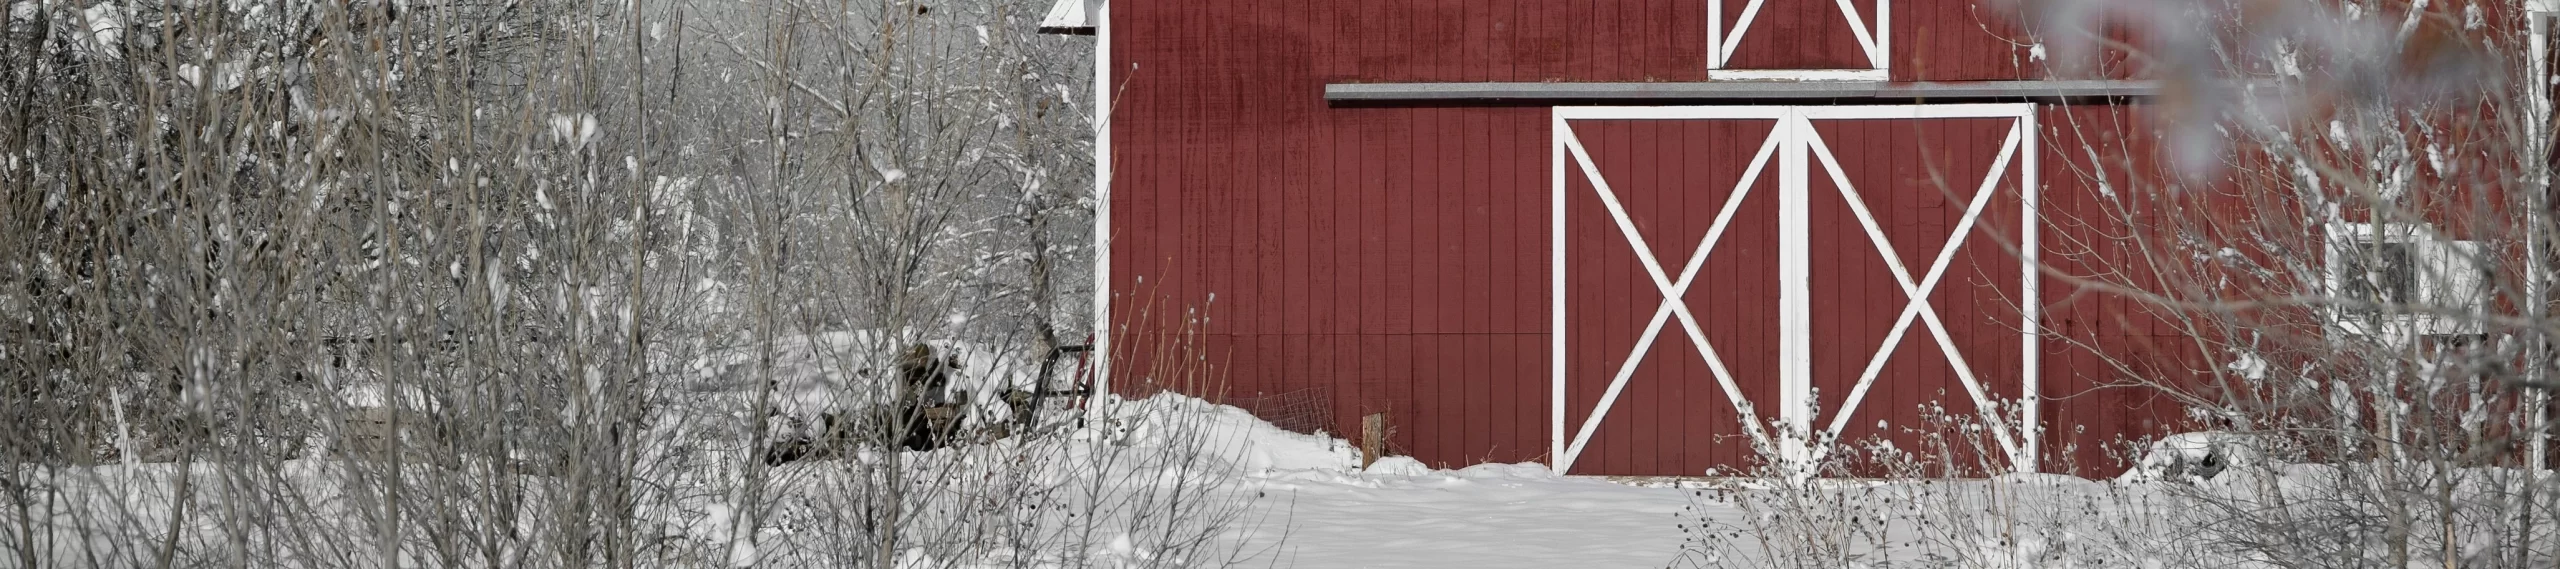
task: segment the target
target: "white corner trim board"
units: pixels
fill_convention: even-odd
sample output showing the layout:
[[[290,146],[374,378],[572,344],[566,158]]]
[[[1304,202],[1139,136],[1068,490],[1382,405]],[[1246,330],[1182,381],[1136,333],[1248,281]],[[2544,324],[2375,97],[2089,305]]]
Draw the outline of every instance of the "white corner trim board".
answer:
[[[2560,11],[2560,0],[2529,0],[2528,28],[2531,47],[2527,57],[2534,76],[2541,85],[2552,85],[2550,33],[2556,11]],[[2527,232],[2525,242],[2524,306],[2528,315],[2541,316],[2546,304],[2546,244],[2543,231]],[[2525,121],[2534,128],[2530,140],[2549,140],[2553,109],[2550,90],[2533,88],[2534,118]],[[2549,439],[2546,416],[2537,414],[2528,430],[2534,434],[2528,444],[2528,462],[2539,473],[2547,463]],[[2527,208],[2527,227],[2542,227],[2546,208]],[[2529,385],[2544,381],[2544,366],[2527,366],[2526,378]],[[2526,404],[2532,406],[2547,405],[2546,393],[2541,390],[2530,390]],[[2546,196],[2550,195],[2551,177],[2546,168],[2534,185]],[[2529,357],[2549,358],[2549,347],[2536,347]]]
[[[1087,21],[1096,28],[1092,101],[1095,136],[1093,266],[1092,349],[1089,360],[1096,396],[1110,393],[1112,345],[1111,336],[1112,283],[1110,279],[1112,265],[1111,186],[1113,167],[1111,119],[1113,111],[1112,89],[1110,81],[1112,32],[1108,24],[1109,6],[1106,0],[1060,0],[1090,6],[1094,9]]]
[[[1758,448],[1775,449],[1779,460],[1804,473],[1829,456],[1829,448],[1813,441],[1836,441],[1914,322],[1925,326],[2017,471],[2033,471],[2037,462],[2037,307],[2031,301],[2021,310],[2022,376],[2016,417],[2000,417],[2001,407],[1962,354],[1928,298],[1946,276],[1967,236],[1999,195],[1999,182],[2014,171],[2021,182],[2021,298],[2036,298],[2037,126],[2033,104],[1975,104],[1971,105],[1561,107],[1553,109],[1552,205],[1551,464],[1557,473],[1569,473],[1670,320],[1676,319],[1730,404],[1748,420],[1746,431]],[[1948,119],[1952,118],[2010,119],[2010,130],[1948,243],[1942,246],[1923,275],[1916,279],[1814,125],[1814,121]],[[1770,121],[1773,125],[1697,247],[1675,277],[1659,260],[1572,126],[1576,120],[1683,120]],[[1810,223],[1811,175],[1816,163],[1835,186],[1905,295],[1904,307],[1883,343],[1872,355],[1844,404],[1815,440],[1815,408],[1811,369],[1817,355],[1812,340]],[[1780,356],[1779,398],[1775,417],[1761,417],[1739,387],[1751,378],[1735,378],[1684,300],[1751,190],[1774,159],[1778,169]],[[1663,298],[1636,343],[1578,429],[1567,432],[1569,369],[1566,359],[1569,304],[1566,212],[1571,178],[1577,174],[1589,182],[1618,232]],[[1773,418],[1784,430],[1773,435],[1758,425]]]

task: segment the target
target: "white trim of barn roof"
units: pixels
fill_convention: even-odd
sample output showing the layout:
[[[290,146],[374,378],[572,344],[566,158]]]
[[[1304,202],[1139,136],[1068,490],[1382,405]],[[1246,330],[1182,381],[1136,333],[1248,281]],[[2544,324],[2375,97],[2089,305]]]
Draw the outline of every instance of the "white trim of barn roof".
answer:
[[[1097,31],[1094,15],[1100,13],[1100,9],[1107,0],[1057,0],[1042,19],[1039,29],[1041,33],[1053,34],[1094,35]]]

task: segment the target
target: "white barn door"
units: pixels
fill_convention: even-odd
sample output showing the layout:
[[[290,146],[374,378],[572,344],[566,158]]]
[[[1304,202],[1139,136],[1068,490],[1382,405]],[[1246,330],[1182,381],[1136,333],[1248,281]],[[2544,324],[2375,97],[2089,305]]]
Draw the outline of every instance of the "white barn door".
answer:
[[[2028,104],[1964,105],[1556,108],[1553,120],[1552,464],[1559,473],[1646,474],[1700,462],[1625,457],[1633,453],[1715,453],[1702,445],[1745,443],[1760,457],[1810,474],[1844,437],[1875,432],[1867,426],[1905,411],[1876,406],[1909,404],[1915,384],[1934,385],[1984,426],[2013,470],[2036,468],[2036,302],[1988,309],[1979,297],[2036,298],[2035,108]],[[1650,121],[1726,126],[1720,145],[1700,145],[1668,130],[1627,127]],[[1911,136],[1922,127],[1966,131],[1889,149],[1876,139]],[[1664,393],[1677,397],[1669,408],[1726,419],[1706,425],[1657,408]],[[1929,152],[1956,152],[1951,166],[1901,164]],[[1708,460],[1720,467],[1745,466],[1726,453]],[[1981,314],[2004,314],[1998,326],[1981,325]],[[1992,212],[2015,216],[1993,231]],[[1679,162],[1714,162],[1702,170]],[[1986,268],[2008,276],[1983,278]]]

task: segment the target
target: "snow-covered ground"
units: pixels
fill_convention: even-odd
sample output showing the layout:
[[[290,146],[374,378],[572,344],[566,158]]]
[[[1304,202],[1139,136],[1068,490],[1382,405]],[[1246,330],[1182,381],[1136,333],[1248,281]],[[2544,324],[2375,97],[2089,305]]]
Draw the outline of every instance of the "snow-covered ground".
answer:
[[[1234,431],[1260,455],[1305,457],[1298,461],[1270,461],[1240,473],[1279,527],[1266,527],[1244,541],[1244,549],[1284,567],[1553,567],[2276,567],[2296,550],[2234,547],[2248,539],[2319,541],[2320,535],[2261,534],[2222,508],[2265,508],[2280,504],[2294,515],[2359,520],[2370,506],[2337,491],[2363,482],[2340,466],[2271,462],[2245,438],[2223,433],[2192,433],[2159,440],[2125,475],[2100,481],[2059,474],[2007,474],[1986,479],[1822,480],[1798,488],[1775,478],[1728,478],[1628,484],[1592,477],[1557,477],[1540,464],[1492,464],[1435,472],[1408,458],[1389,458],[1363,471],[1323,453],[1350,443],[1282,432],[1234,410],[1165,395],[1135,406],[1171,406],[1225,419],[1210,424]],[[2463,500],[2496,499],[2496,485],[2516,481],[2508,470],[2466,469],[2447,473],[2464,479]],[[2451,530],[2461,557],[2477,556],[2498,542],[2493,531]]]
[[[1694,489],[1629,485],[1598,478],[1554,476],[1541,464],[1486,464],[1458,470],[1432,470],[1409,458],[1392,457],[1361,470],[1353,444],[1336,438],[1287,432],[1235,408],[1166,393],[1139,401],[1104,401],[1110,412],[1089,425],[1031,445],[1013,441],[908,454],[907,463],[923,470],[1010,481],[991,486],[964,481],[934,487],[971,495],[1034,488],[1011,505],[975,506],[927,524],[969,525],[973,518],[1009,517],[1090,537],[1040,541],[1042,551],[974,549],[957,557],[914,550],[901,556],[900,566],[940,567],[1031,566],[1141,566],[1163,546],[1130,536],[1198,530],[1181,520],[1081,522],[1056,517],[1088,506],[1168,505],[1167,480],[1197,486],[1180,500],[1224,501],[1197,514],[1222,537],[1190,562],[1232,561],[1255,567],[1681,567],[1701,520],[1738,530],[1773,510],[1710,500]],[[635,511],[644,528],[679,541],[663,566],[840,567],[843,539],[859,537],[826,527],[843,522],[844,495],[861,490],[858,465],[877,465],[881,456],[867,452],[841,461],[792,464],[773,471],[771,510],[748,532],[734,494],[735,460],[708,455],[644,472],[642,478],[667,482]],[[52,550],[56,559],[103,559],[110,565],[144,562],[164,534],[178,470],[168,463],[64,469],[42,482],[81,507],[55,514]],[[368,492],[350,489],[362,472],[331,458],[289,461],[268,474],[287,492],[265,491],[254,501],[298,503],[309,509],[280,518],[287,527],[339,527],[349,536],[366,536]],[[248,471],[210,464],[195,467],[192,514],[177,542],[197,560],[240,555],[241,540],[227,537],[243,521],[258,519],[224,496]],[[2054,494],[2051,504],[2092,503],[2112,512],[2124,510],[2108,483],[2021,477],[1996,483]],[[1849,501],[1926,497],[1957,504],[1990,494],[1991,481],[1924,489],[1917,485],[1869,486]],[[365,560],[370,537],[289,546],[279,565],[337,566],[327,555]],[[1952,543],[1972,556],[2037,558],[2055,546],[2033,540],[2020,545]],[[993,471],[969,467],[991,457],[1042,461],[1035,468]],[[1727,553],[1755,554],[1771,542],[1739,536],[1718,544]],[[1909,559],[1927,554],[1927,546],[1869,553],[1869,559]],[[421,484],[471,482],[480,474],[449,481],[420,464]],[[292,535],[252,531],[248,545]],[[527,518],[537,510],[469,515]],[[1884,529],[1886,534],[1911,534],[1908,524]],[[944,504],[926,497],[919,512]],[[422,561],[423,550],[402,556]]]
[[[754,428],[741,393],[756,386],[733,355],[702,360],[695,388],[673,390],[646,439],[628,522],[647,542],[645,567],[834,567],[879,563],[862,513],[888,499],[904,505],[907,540],[895,545],[895,567],[1433,567],[1946,566],[1979,567],[2248,566],[2251,554],[2211,546],[2222,511],[2200,504],[2263,506],[2266,490],[2351,520],[2365,505],[2336,496],[2342,466],[2277,464],[2238,436],[2206,432],[2164,439],[2126,476],[2104,482],[2044,473],[1981,480],[1827,481],[1805,487],[1740,477],[1667,488],[1553,475],[1541,464],[1493,464],[1439,471],[1397,456],[1363,469],[1351,441],[1285,431],[1238,409],[1172,393],[1127,402],[1105,397],[1083,424],[1055,423],[1045,434],[892,455],[868,447],[845,456],[765,468],[739,441]],[[304,459],[280,462],[19,467],[0,480],[45,498],[29,517],[0,516],[0,536],[35,536],[35,548],[68,566],[140,566],[174,543],[176,564],[338,567],[381,558],[386,467],[315,451]],[[586,488],[566,476],[499,472],[486,460],[466,456],[444,462],[405,464],[404,521],[395,527],[402,565],[445,566],[456,538],[487,544],[502,566],[552,554],[566,497]],[[837,333],[778,345],[776,397],[784,413],[836,412],[860,401],[853,371],[877,366],[849,357],[867,338]],[[1025,383],[1021,366],[972,345],[942,346],[967,361],[953,388],[983,392]],[[2465,495],[2493,496],[2501,470],[2466,469]],[[878,476],[891,467],[915,479],[884,492]],[[356,392],[346,405],[381,405],[400,398]],[[2459,539],[2465,556],[2495,539]],[[184,501],[186,518],[173,525],[171,505]]]
[[[1195,471],[1207,489],[1196,497],[1236,502],[1216,508],[1235,512],[1210,556],[1257,567],[1662,567],[1680,552],[1679,514],[1690,499],[1685,490],[1634,487],[1591,478],[1559,478],[1539,464],[1483,465],[1456,471],[1433,471],[1408,458],[1393,457],[1362,471],[1354,444],[1334,438],[1283,431],[1241,410],[1167,393],[1144,400],[1117,402],[1109,417],[1043,444],[1049,463],[1020,483],[1069,490],[1090,479],[1133,485],[1094,496],[1068,495],[1043,503],[1070,509],[1095,501],[1145,500],[1147,482]],[[774,471],[776,507],[750,541],[740,524],[735,496],[720,481],[737,474],[715,459],[695,465],[648,469],[643,478],[668,482],[635,512],[648,531],[691,543],[677,565],[830,566],[832,532],[809,532],[836,519],[826,497],[857,487],[845,462],[791,464]],[[328,556],[367,560],[369,492],[350,489],[363,471],[334,458],[287,460],[270,471],[247,465],[197,464],[188,522],[181,525],[180,559],[216,560],[243,554],[231,533],[249,518],[227,494],[242,476],[271,477],[252,501],[298,503],[309,509],[276,520],[284,528],[336,527],[344,539],[282,547],[278,565],[337,566]],[[57,512],[46,548],[59,560],[102,560],[106,566],[149,563],[176,500],[176,464],[136,464],[68,468],[37,475],[68,502],[87,506]],[[1131,545],[1121,529],[1105,527],[1089,544],[1102,566],[1144,566],[1112,559],[1144,557],[1147,543]],[[909,464],[961,463],[987,456],[1019,456],[1034,446],[993,446],[909,454]],[[919,554],[907,559],[921,566],[1006,566],[1005,560],[933,558]],[[427,485],[478,480],[479,473],[448,481],[436,465],[411,466]],[[1189,466],[1178,465],[1180,445],[1199,445],[1202,458]],[[252,532],[249,545],[292,535],[261,530]],[[403,555],[423,566],[437,565],[422,552]],[[849,461],[874,464],[880,457],[868,452]]]
[[[1269,562],[1296,567],[1479,567],[1483,568],[1662,567],[1675,559],[1682,545],[1679,516],[1692,497],[1686,489],[1633,487],[1595,478],[1554,476],[1544,464],[1487,464],[1454,471],[1432,471],[1410,458],[1390,457],[1362,471],[1351,442],[1286,432],[1233,407],[1213,406],[1180,395],[1166,394],[1127,405],[1159,414],[1187,414],[1201,419],[1198,424],[1216,433],[1207,439],[1228,448],[1246,489],[1256,496],[1255,513],[1268,523],[1253,529],[1235,545],[1253,567]]]
[[[1561,478],[1548,475],[1543,465],[1482,465],[1458,471],[1353,474],[1295,473],[1262,480],[1266,506],[1285,513],[1294,524],[1285,540],[1273,535],[1257,541],[1254,545],[1278,549],[1269,555],[1297,567],[1478,567],[1482,568],[1625,567],[1665,567],[1681,551],[1683,533],[1676,527],[1691,495],[1682,489],[1635,487],[1592,478]]]

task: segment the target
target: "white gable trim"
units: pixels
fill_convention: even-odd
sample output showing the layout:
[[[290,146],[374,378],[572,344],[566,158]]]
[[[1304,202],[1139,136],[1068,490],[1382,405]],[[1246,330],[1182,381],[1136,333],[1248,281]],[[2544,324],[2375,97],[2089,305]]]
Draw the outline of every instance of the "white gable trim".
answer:
[[[1099,14],[1101,6],[1108,0],[1057,0],[1042,19],[1039,29],[1040,33],[1059,34],[1090,35],[1097,33],[1094,15]]]
[[[1710,80],[1761,81],[1882,81],[1887,77],[1891,59],[1891,0],[1877,0],[1873,14],[1862,15],[1851,0],[1835,0],[1837,15],[1851,28],[1855,40],[1868,61],[1870,67],[1857,69],[1787,70],[1751,70],[1729,69],[1728,62],[1740,50],[1744,49],[1744,41],[1766,0],[1747,0],[1731,30],[1724,23],[1725,0],[1709,0],[1708,5],[1708,75]],[[1784,44],[1764,43],[1763,50],[1784,48]]]

